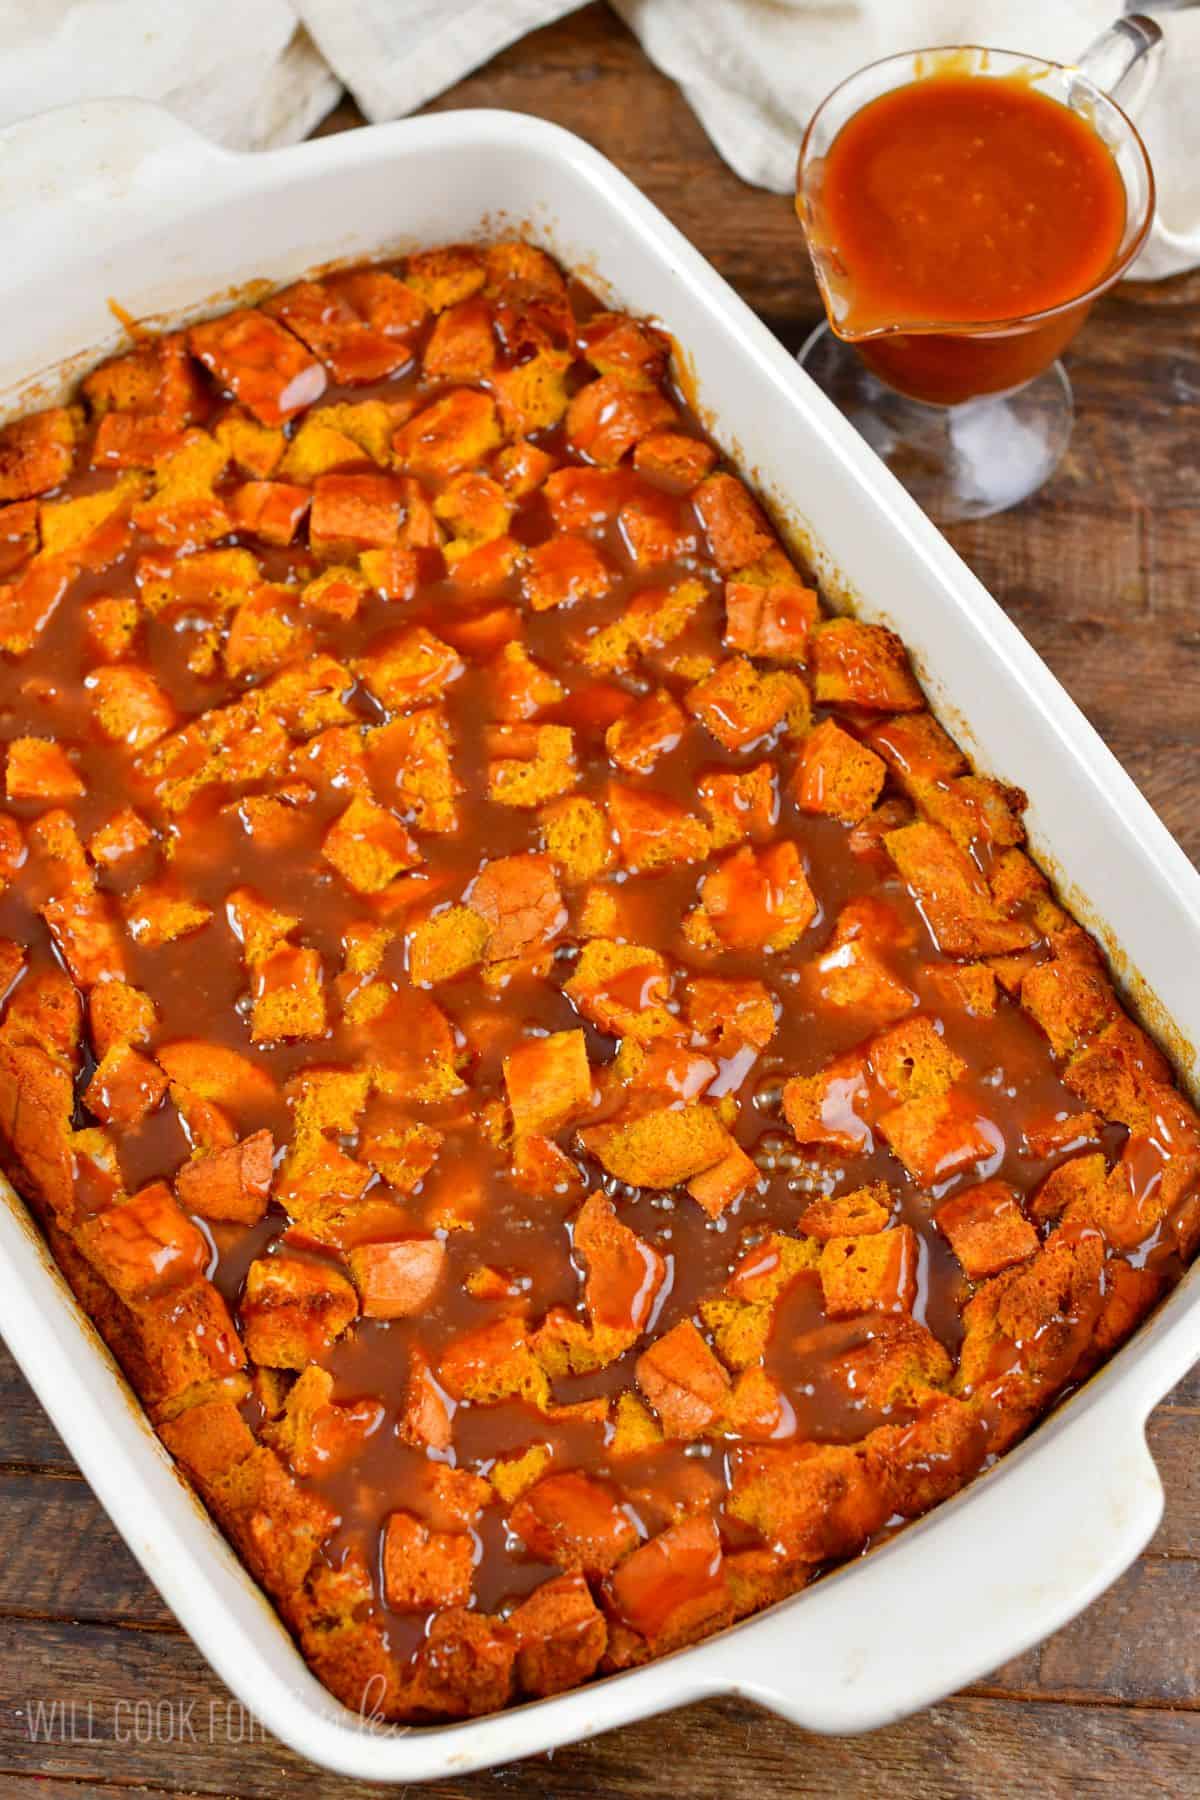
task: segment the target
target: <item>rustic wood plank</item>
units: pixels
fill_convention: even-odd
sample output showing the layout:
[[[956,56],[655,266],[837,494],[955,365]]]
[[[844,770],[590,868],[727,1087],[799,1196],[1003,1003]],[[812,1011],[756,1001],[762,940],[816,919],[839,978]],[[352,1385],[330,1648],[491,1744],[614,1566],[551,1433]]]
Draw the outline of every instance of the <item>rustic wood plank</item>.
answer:
[[[69,1475],[76,1472],[73,1460],[15,1363],[6,1345],[0,1342],[0,1466],[16,1464],[58,1469]]]
[[[98,1783],[92,1780],[53,1779],[40,1775],[25,1775],[0,1769],[0,1780],[4,1785],[4,1793],[18,1800],[28,1796],[30,1800],[129,1800],[135,1795],[137,1800],[161,1800],[170,1792],[172,1800],[211,1800],[196,1789],[168,1790],[158,1786],[150,1787],[142,1783]]]
[[[0,1543],[19,1546],[19,1554],[0,1557],[0,1615],[48,1615],[57,1619],[108,1620],[178,1630],[171,1615],[83,1480],[65,1480],[41,1474],[11,1473],[0,1477]]]
[[[1193,1711],[1057,1702],[1021,1702],[978,1694],[959,1697],[869,1737],[832,1740],[811,1736],[739,1699],[724,1699],[676,1712],[511,1768],[419,1791],[455,1799],[552,1792],[556,1799],[685,1794],[692,1800],[726,1800],[732,1794],[871,1795],[906,1791],[918,1800],[1113,1791],[1185,1793],[1200,1746],[1200,1715]],[[136,1778],[171,1793],[256,1795],[256,1799],[394,1795],[396,1789],[338,1781],[308,1766],[238,1714],[187,1641],[101,1627],[24,1623],[17,1632],[0,1623],[0,1783],[38,1774],[95,1787]]]

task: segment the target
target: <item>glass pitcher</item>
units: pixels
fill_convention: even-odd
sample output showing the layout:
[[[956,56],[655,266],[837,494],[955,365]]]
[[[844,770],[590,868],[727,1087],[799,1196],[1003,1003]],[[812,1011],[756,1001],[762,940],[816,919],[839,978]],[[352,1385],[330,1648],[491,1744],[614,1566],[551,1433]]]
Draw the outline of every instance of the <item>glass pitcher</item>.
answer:
[[[829,321],[812,333],[798,359],[938,523],[983,517],[1015,505],[1047,481],[1068,445],[1073,411],[1070,384],[1058,358],[1081,327],[1094,301],[1127,272],[1146,239],[1156,209],[1154,179],[1146,148],[1124,107],[1136,105],[1154,78],[1162,30],[1145,15],[1127,15],[1095,42],[1074,68],[1018,54],[968,46],[897,54],[858,70],[827,97],[810,121],[799,157],[796,203]],[[1125,192],[1125,222],[1119,241],[1100,278],[1059,304],[1016,318],[932,322],[900,316],[856,324],[852,276],[839,257],[824,202],[824,169],[830,147],[848,121],[880,96],[948,69],[983,80],[1014,78],[1079,115],[1109,150]]]

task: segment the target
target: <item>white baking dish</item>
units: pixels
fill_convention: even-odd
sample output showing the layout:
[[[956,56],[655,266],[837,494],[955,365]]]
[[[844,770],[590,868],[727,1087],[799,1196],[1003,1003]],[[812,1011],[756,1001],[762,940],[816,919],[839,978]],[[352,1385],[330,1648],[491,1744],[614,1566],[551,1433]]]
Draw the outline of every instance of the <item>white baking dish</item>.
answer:
[[[659,316],[677,336],[695,373],[696,398],[720,437],[864,615],[888,618],[907,638],[932,697],[968,711],[943,713],[981,764],[1029,790],[1031,833],[1082,914],[1124,947],[1123,973],[1169,1034],[1192,1084],[1198,1072],[1185,1040],[1200,1041],[1200,878],[1052,676],[933,527],[747,308],[646,199],[589,146],[549,124],[498,112],[457,113],[383,126],[256,157],[225,154],[142,102],[105,102],[45,115],[0,133],[0,217],[7,275],[0,332],[0,413],[44,396],[120,339],[107,302],[175,321],[258,276],[278,284],[319,263],[521,225],[623,306]],[[176,1476],[17,1204],[0,1209],[3,1335],[89,1480],[146,1571],[222,1678],[278,1736],[311,1759],[356,1777],[411,1782],[504,1762],[714,1693],[743,1692],[811,1730],[846,1732],[877,1726],[944,1696],[1058,1628],[1113,1581],[1144,1546],[1160,1517],[1163,1491],[1143,1440],[1146,1414],[1200,1353],[1200,1289],[1194,1272],[1117,1358],[991,1474],[876,1553],[754,1620],[648,1667],[487,1719],[425,1730],[390,1730],[356,1718],[318,1686],[264,1599]]]

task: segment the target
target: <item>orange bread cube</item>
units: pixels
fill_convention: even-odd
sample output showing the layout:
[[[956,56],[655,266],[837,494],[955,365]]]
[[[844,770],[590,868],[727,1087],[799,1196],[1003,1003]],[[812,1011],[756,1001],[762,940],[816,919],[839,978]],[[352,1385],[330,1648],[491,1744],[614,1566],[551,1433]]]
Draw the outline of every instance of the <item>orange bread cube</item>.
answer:
[[[1033,1255],[1039,1247],[1038,1233],[1022,1213],[1017,1195],[1005,1182],[992,1180],[961,1191],[938,1208],[934,1218],[968,1277],[976,1281],[993,1276]]]
[[[362,1316],[386,1319],[419,1315],[429,1303],[441,1280],[445,1262],[445,1245],[436,1238],[413,1238],[393,1242],[367,1244],[351,1250],[348,1257],[349,1267],[358,1291]]]

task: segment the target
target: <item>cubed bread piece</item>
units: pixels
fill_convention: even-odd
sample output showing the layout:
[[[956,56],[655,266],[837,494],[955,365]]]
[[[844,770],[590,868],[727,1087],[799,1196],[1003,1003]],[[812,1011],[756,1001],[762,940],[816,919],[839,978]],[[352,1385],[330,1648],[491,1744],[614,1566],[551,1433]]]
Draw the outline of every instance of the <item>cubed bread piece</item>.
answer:
[[[604,734],[610,762],[627,773],[650,774],[660,760],[678,746],[687,728],[687,719],[667,690],[659,689],[636,703],[630,710],[612,724]]]
[[[1037,932],[1023,921],[1005,918],[994,904],[976,864],[942,827],[922,819],[885,833],[884,845],[904,880],[920,902],[924,916],[943,954],[969,957],[1005,954],[1023,949],[1036,942]]]
[[[357,291],[334,278],[328,281],[301,280],[269,297],[262,310],[282,322],[324,362],[336,382],[350,385],[375,383],[396,372],[411,360],[411,349],[406,340],[379,329],[357,311],[350,298]],[[377,279],[390,280],[381,270],[376,272]],[[395,282],[396,288],[407,294],[402,283]],[[411,311],[419,318],[419,310],[414,306]]]
[[[421,362],[426,375],[434,375],[449,381],[481,381],[491,373],[497,361],[497,347],[491,310],[485,301],[473,296],[459,302],[440,313],[425,348]]]
[[[8,1003],[4,1018],[3,1037],[10,1044],[33,1044],[73,1073],[79,1065],[82,1033],[82,1008],[79,994],[69,976],[59,969],[52,966],[29,970]],[[6,959],[13,974],[24,964],[25,956],[21,949],[10,942]],[[103,983],[88,998],[90,1018],[95,994],[124,984]],[[14,949],[18,952],[15,965],[12,956]],[[103,1057],[105,1046],[96,1053]]]
[[[963,1310],[965,1330],[955,1382],[956,1389],[982,1409],[991,1426],[989,1448],[1007,1447],[1026,1428],[1041,1404],[1070,1377],[1086,1353],[1103,1305],[1104,1241],[1094,1229],[1075,1232],[1064,1226],[1050,1236],[1032,1258],[982,1284]]]
[[[667,1273],[665,1261],[658,1251],[618,1218],[612,1201],[598,1191],[591,1193],[572,1223],[572,1249],[585,1262],[584,1306],[593,1327],[616,1333],[627,1343],[632,1342],[649,1321]]]
[[[452,1607],[434,1617],[418,1649],[403,1688],[402,1716],[421,1720],[469,1717],[497,1711],[508,1703],[513,1691],[516,1639],[503,1622],[480,1613]]]
[[[615,1121],[583,1129],[578,1134],[580,1143],[609,1173],[633,1186],[667,1189],[687,1181],[720,1162],[734,1143],[714,1109],[697,1102],[678,1106],[664,1106],[640,1114],[625,1122]]]
[[[872,1150],[871,1110],[865,1059],[852,1051],[836,1059],[815,1074],[792,1077],[785,1085],[782,1097],[784,1115],[798,1143],[804,1145],[824,1145],[853,1154]]]
[[[801,677],[791,670],[759,671],[746,657],[734,657],[724,661],[712,675],[688,690],[684,705],[727,750],[743,750],[772,734],[784,722],[790,732],[797,733],[806,730],[810,711],[808,691]]]
[[[918,1241],[912,1227],[902,1224],[881,1232],[860,1236],[830,1238],[821,1255],[820,1272],[825,1307],[831,1318],[840,1318],[868,1311],[910,1311],[916,1296]]]
[[[154,1181],[128,1199],[85,1221],[76,1230],[75,1241],[94,1268],[125,1301],[137,1301],[171,1288],[188,1285],[206,1270],[210,1253],[208,1243],[193,1222],[184,1215],[164,1181]]]
[[[130,666],[116,665],[93,670],[84,680],[90,692],[96,724],[106,738],[133,751],[143,751],[175,727],[176,711],[163,688],[147,671]]]
[[[978,1107],[967,1095],[953,1089],[941,1094],[912,1099],[881,1114],[878,1127],[891,1149],[923,1188],[932,1188],[944,1180],[994,1156],[1002,1140],[997,1127],[979,1113]]]
[[[729,1512],[790,1555],[807,1563],[855,1553],[886,1519],[889,1508],[860,1448],[851,1446],[806,1443],[786,1446],[758,1446],[735,1451]]]
[[[932,1394],[925,1399],[911,1423],[878,1427],[864,1440],[865,1459],[890,1511],[908,1518],[916,1518],[960,1488],[981,1467],[987,1453],[987,1435],[978,1415],[969,1405],[951,1396]]]
[[[322,844],[322,854],[352,888],[365,895],[380,892],[400,873],[419,864],[422,858],[415,843],[393,812],[358,794],[327,832]]]
[[[758,1166],[740,1145],[732,1142],[724,1156],[717,1162],[693,1176],[687,1183],[688,1192],[711,1218],[717,1218],[730,1205],[739,1199],[760,1181]]]
[[[174,1186],[178,1200],[186,1210],[207,1218],[250,1226],[265,1216],[270,1196],[273,1172],[274,1142],[271,1132],[263,1129],[234,1144],[196,1155],[177,1170]]]
[[[480,291],[485,281],[484,259],[477,250],[467,245],[451,245],[419,252],[409,257],[404,270],[404,283],[428,310],[438,313]]]
[[[403,711],[443,699],[448,686],[461,676],[464,666],[457,652],[423,626],[414,627],[373,640],[366,654],[354,662],[355,672],[375,698],[390,711]]]
[[[888,958],[895,949],[910,945],[915,934],[902,926],[897,913],[887,903],[867,895],[843,905],[826,948],[806,972],[806,983],[816,1001],[823,1007],[861,1016],[863,1024],[883,1025],[903,1017],[917,1005],[917,996],[890,967]]]
[[[22,657],[31,652],[58,609],[69,588],[74,568],[69,558],[42,556],[33,558],[18,571],[12,581],[0,584],[0,651],[14,657]]]
[[[408,962],[410,978],[414,985],[427,986],[451,980],[479,964],[486,951],[489,933],[486,923],[467,905],[452,905],[432,914],[414,925],[408,937]]]
[[[635,391],[614,373],[584,384],[571,399],[566,412],[567,439],[572,448],[584,455],[589,462],[604,467],[614,467],[642,439],[675,421],[675,409],[662,393],[652,389]]]
[[[309,509],[312,497],[310,489],[289,483],[272,481],[252,481],[241,484],[230,496],[230,511],[237,529],[268,544],[284,546],[292,543]]]
[[[699,536],[692,511],[683,499],[638,482],[636,491],[621,505],[618,515],[621,532],[633,562],[638,569],[653,568],[691,556],[696,550]]]
[[[423,1449],[444,1450],[449,1447],[452,1437],[451,1403],[437,1381],[427,1358],[419,1346],[414,1346],[410,1351],[400,1410],[397,1419],[397,1432],[402,1441]]]
[[[193,1091],[200,1098],[239,1113],[244,1109],[260,1108],[271,1104],[276,1095],[275,1083],[269,1071],[259,1063],[222,1045],[194,1039],[181,1039],[155,1047],[155,1058],[175,1085]]]
[[[761,850],[746,845],[728,855],[701,881],[699,905],[686,917],[685,934],[698,949],[782,951],[797,941],[816,917],[817,903],[808,882],[800,852],[792,840],[780,840]]]
[[[568,884],[592,881],[610,870],[616,858],[605,811],[596,802],[581,796],[572,796],[549,804],[540,815],[542,841],[547,854]]]
[[[168,1079],[156,1063],[141,1054],[126,1041],[112,1045],[104,1054],[84,1092],[83,1101],[90,1111],[104,1122],[130,1127],[136,1126],[159,1106],[167,1090]]]
[[[696,787],[700,802],[709,819],[713,849],[721,849],[740,841],[766,839],[772,835],[778,822],[780,806],[775,764],[767,759],[747,769],[731,770],[710,770],[701,775]]]
[[[123,900],[122,907],[129,936],[142,948],[155,949],[202,929],[209,924],[213,916],[210,907],[180,889],[171,877],[141,883]]]
[[[1065,1085],[1106,1118],[1120,1122],[1133,1130],[1146,1131],[1153,1123],[1154,1105],[1161,1084],[1170,1082],[1169,1064],[1144,1031],[1122,1013],[1070,1059],[1063,1076]]]
[[[602,312],[595,314],[579,328],[578,347],[583,357],[602,375],[615,380],[629,391],[646,392],[659,386],[664,378],[671,348],[670,340],[665,333],[646,322],[622,313]]]
[[[308,528],[309,543],[319,556],[350,556],[398,542],[399,531],[407,510],[407,488],[394,474],[319,475],[313,487],[313,509]]]
[[[546,1697],[579,1685],[595,1672],[608,1641],[605,1619],[593,1600],[585,1577],[577,1570],[545,1582],[509,1614],[507,1623],[518,1644],[516,1668],[521,1691],[535,1698]]]
[[[939,1207],[933,1217],[968,1277],[975,1282],[993,1276],[1034,1254],[1039,1246],[1038,1234],[1021,1209],[1019,1196],[1009,1184],[998,1180],[990,1180],[959,1192]]]
[[[711,1630],[731,1615],[732,1605],[718,1529],[713,1519],[696,1515],[681,1518],[631,1554],[605,1582],[605,1599],[619,1618],[658,1653],[671,1645]]]
[[[621,861],[629,869],[647,870],[666,865],[702,860],[708,853],[712,839],[707,825],[671,796],[656,789],[613,782],[608,787],[606,799],[609,822],[616,840]]]
[[[637,1360],[637,1384],[653,1408],[667,1437],[691,1439],[713,1428],[727,1401],[730,1385],[729,1376],[693,1323],[685,1319],[652,1343]]]
[[[468,891],[468,905],[488,928],[486,955],[490,961],[507,959],[552,942],[566,925],[566,911],[550,858],[537,854],[519,854],[486,861]]]
[[[70,1219],[75,1207],[75,1170],[70,1141],[74,1102],[71,1071],[35,1044],[7,1041],[7,1020],[4,1035],[0,1036],[0,1129],[13,1154],[19,1159],[35,1195],[54,1212]]]
[[[894,713],[924,709],[924,697],[912,673],[903,641],[886,627],[838,617],[819,623],[812,636],[812,662],[815,698],[819,704],[848,705]]]
[[[965,773],[969,766],[962,752],[931,713],[924,711],[900,713],[873,726],[867,734],[867,741],[883,758],[902,786],[908,787],[913,780],[926,784],[949,781]]]
[[[667,1008],[671,981],[665,960],[657,951],[596,936],[582,947],[572,975],[562,990],[583,1016],[603,1031],[644,1041],[657,1037],[679,1036],[679,1022]]]
[[[520,1398],[532,1405],[542,1407],[548,1402],[549,1386],[546,1373],[531,1348],[523,1318],[512,1314],[495,1318],[491,1323],[456,1337],[441,1355],[437,1372],[442,1386],[457,1400],[468,1400],[476,1404],[488,1404],[512,1397]]]
[[[673,492],[684,493],[691,489],[710,473],[717,459],[717,451],[702,439],[669,429],[653,431],[640,439],[634,450],[633,465],[638,472],[664,484]]]
[[[72,468],[79,413],[65,407],[55,407],[13,420],[0,427],[0,501],[21,501],[51,491],[62,483]]]
[[[253,1001],[251,1017],[251,1038],[254,1043],[289,1041],[320,1038],[325,1034],[327,1022],[323,964],[320,953],[314,949],[281,944],[254,966],[251,983]]]
[[[573,730],[568,726],[525,724],[497,724],[486,732],[488,797],[499,804],[523,809],[534,808],[571,790],[578,782]]]
[[[261,1429],[262,1439],[285,1459],[294,1473],[302,1477],[333,1473],[352,1460],[382,1421],[385,1412],[380,1402],[366,1397],[347,1403],[332,1400],[333,1379],[327,1370],[311,1363],[288,1391],[281,1416],[266,1422]]]
[[[687,1019],[694,1033],[713,1044],[723,1055],[730,1055],[747,1046],[759,1050],[764,1049],[775,1035],[779,1013],[776,999],[765,983],[754,979],[692,976],[687,983],[685,1006]]]
[[[390,780],[395,790],[395,802],[418,830],[441,834],[457,830],[459,822],[457,798],[463,787],[454,770],[454,732],[442,707],[430,705],[405,716],[398,716],[367,734],[368,757],[375,766],[382,762],[388,774],[375,777],[381,782]]]
[[[467,1532],[434,1531],[411,1513],[401,1510],[389,1514],[385,1528],[382,1557],[384,1591],[388,1606],[397,1613],[420,1612],[467,1604],[470,1599],[476,1547]]]
[[[530,551],[521,579],[523,596],[535,612],[574,606],[581,601],[601,598],[607,593],[612,581],[612,571],[599,551],[586,538],[560,533]]]
[[[488,672],[492,716],[501,721],[512,722],[533,719],[545,709],[561,704],[566,697],[565,687],[546,667],[531,656],[520,641],[508,641],[490,666]]]
[[[631,470],[567,467],[556,470],[546,478],[543,491],[556,527],[561,531],[576,532],[594,529],[617,516],[622,506],[632,497],[643,492],[646,486]]]
[[[1033,1219],[1040,1223],[1055,1221],[1070,1211],[1075,1218],[1097,1219],[1102,1206],[1108,1173],[1106,1157],[1101,1151],[1073,1156],[1062,1162],[1047,1175],[1034,1194],[1029,1209]]]
[[[922,1014],[904,1020],[873,1039],[869,1047],[869,1062],[876,1079],[894,1100],[903,1101],[940,1096],[966,1072],[966,1063],[947,1044],[931,1018]]]
[[[362,1316],[387,1319],[422,1315],[441,1282],[446,1260],[446,1245],[435,1236],[361,1245],[349,1251],[347,1261],[358,1293]]]
[[[880,796],[886,776],[886,767],[878,756],[831,719],[826,719],[803,739],[793,785],[794,797],[802,810],[836,817],[846,824],[857,824],[871,811]]]
[[[871,1316],[869,1329],[845,1349],[834,1352],[827,1364],[828,1373],[854,1402],[891,1414],[917,1409],[934,1390],[949,1382],[955,1365],[943,1344],[921,1323],[904,1313]],[[812,1334],[819,1342],[822,1332]]]
[[[812,1202],[801,1212],[798,1222],[802,1231],[824,1243],[838,1237],[859,1238],[885,1230],[890,1224],[894,1208],[892,1195],[885,1183],[875,1183],[840,1195],[827,1196]]]
[[[254,1361],[269,1367],[303,1370],[311,1361],[318,1361],[358,1315],[358,1300],[352,1283],[329,1264],[307,1260],[290,1253],[280,1253],[251,1262],[240,1307],[245,1347]]]
[[[60,802],[82,797],[86,791],[85,783],[63,747],[52,739],[24,736],[9,740],[5,775],[5,789],[8,800],[40,800],[48,802]]]
[[[397,463],[420,478],[444,479],[479,462],[502,441],[493,399],[473,389],[457,388],[444,393],[398,428],[393,443]]]
[[[508,1513],[509,1528],[521,1538],[531,1557],[594,1577],[609,1571],[638,1541],[638,1530],[615,1490],[605,1483],[573,1470],[548,1475],[527,1490]]]
[[[942,964],[926,964],[925,974],[932,983],[942,1003],[952,1005],[977,1018],[993,1017],[998,1003],[998,984],[995,970],[983,962],[963,964],[949,962]]]
[[[731,649],[768,660],[795,663],[806,661],[810,634],[820,616],[817,592],[804,584],[786,557],[777,549],[773,549],[729,578],[725,585],[725,644]]]
[[[553,1134],[591,1105],[592,1080],[582,1029],[522,1040],[504,1059],[504,1080],[515,1131]]]
[[[1117,1015],[1119,1009],[1115,994],[1103,969],[1073,960],[1054,960],[1038,964],[1025,975],[1020,988],[1021,1003],[1046,1034],[1056,1055],[1071,1055],[1097,1036]]]
[[[709,549],[721,572],[726,575],[743,570],[777,548],[776,538],[759,506],[742,483],[730,474],[719,472],[708,476],[694,491],[692,498],[706,533]]]
[[[261,424],[276,428],[321,397],[327,383],[326,371],[297,338],[258,309],[240,308],[192,328],[187,333],[189,349],[212,374],[220,386],[233,393]]]

